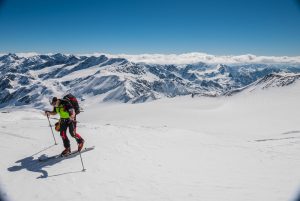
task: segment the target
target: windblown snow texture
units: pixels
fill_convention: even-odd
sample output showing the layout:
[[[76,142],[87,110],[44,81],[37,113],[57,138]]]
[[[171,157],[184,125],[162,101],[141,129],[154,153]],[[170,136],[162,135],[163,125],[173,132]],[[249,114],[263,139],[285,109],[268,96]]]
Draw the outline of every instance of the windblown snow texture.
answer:
[[[201,200],[210,201],[261,201],[274,201],[291,200],[297,195],[300,185],[299,158],[300,140],[299,115],[300,82],[284,87],[275,87],[262,90],[258,88],[252,93],[241,93],[235,96],[225,97],[179,97],[154,101],[143,104],[111,104],[103,103],[88,105],[78,117],[78,131],[85,140],[85,147],[96,146],[94,150],[81,155],[87,171],[83,172],[79,156],[62,160],[51,160],[42,163],[38,160],[41,155],[57,155],[64,149],[59,133],[54,133],[59,145],[54,145],[47,119],[39,110],[26,108],[2,109],[0,115],[1,156],[0,165],[0,175],[5,192],[10,200],[39,201],[67,200],[78,201],[84,200],[153,201],[197,201]],[[71,150],[77,150],[76,141],[70,137]]]

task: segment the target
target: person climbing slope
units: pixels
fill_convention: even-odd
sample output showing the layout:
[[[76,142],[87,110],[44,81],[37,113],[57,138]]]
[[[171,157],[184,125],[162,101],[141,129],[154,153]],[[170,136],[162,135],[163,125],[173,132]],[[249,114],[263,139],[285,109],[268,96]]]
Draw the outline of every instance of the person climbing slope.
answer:
[[[71,136],[75,139],[78,145],[78,149],[79,153],[82,149],[84,144],[84,139],[77,133],[76,132],[76,125],[77,123],[76,118],[76,114],[80,113],[75,111],[78,110],[72,105],[71,101],[68,101],[71,99],[64,98],[68,96],[66,96],[62,99],[58,99],[57,97],[53,97],[51,103],[53,107],[53,111],[45,111],[46,116],[59,114],[60,115],[59,126],[60,136],[62,137],[63,143],[65,149],[62,151],[61,156],[66,156],[70,154],[71,152],[70,142],[67,135],[67,130],[69,127],[69,132]]]

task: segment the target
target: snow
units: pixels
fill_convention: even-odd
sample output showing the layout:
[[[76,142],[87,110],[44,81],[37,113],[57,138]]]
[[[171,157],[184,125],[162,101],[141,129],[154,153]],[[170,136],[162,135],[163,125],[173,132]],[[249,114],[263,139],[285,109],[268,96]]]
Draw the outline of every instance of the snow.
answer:
[[[252,201],[256,200],[273,201],[292,200],[298,192],[300,185],[299,161],[300,145],[299,110],[300,86],[299,82],[289,86],[256,91],[252,93],[242,93],[232,97],[208,98],[201,97],[193,98],[189,96],[161,100],[139,104],[98,103],[94,100],[85,102],[85,111],[78,116],[78,131],[86,141],[85,147],[96,146],[94,150],[81,154],[87,171],[83,172],[79,156],[73,157],[63,160],[56,160],[42,163],[37,161],[40,156],[46,155],[50,156],[61,152],[63,148],[59,134],[55,132],[55,136],[59,144],[55,145],[46,117],[40,111],[28,108],[18,109],[2,109],[0,115],[0,131],[1,139],[0,150],[2,157],[0,163],[0,179],[3,187],[10,200],[41,200],[45,201],[60,200],[99,200],[164,201],[168,200],[177,201],[217,201],[221,200],[232,201]],[[75,139],[71,139],[72,150],[76,149]],[[51,120],[53,125],[57,120]]]

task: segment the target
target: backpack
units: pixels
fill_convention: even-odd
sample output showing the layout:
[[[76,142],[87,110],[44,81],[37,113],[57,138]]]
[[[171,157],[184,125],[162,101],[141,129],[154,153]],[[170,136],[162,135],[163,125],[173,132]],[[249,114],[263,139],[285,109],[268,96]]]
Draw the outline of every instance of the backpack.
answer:
[[[78,115],[80,112],[80,108],[77,100],[75,96],[74,96],[70,93],[68,94],[67,95],[63,97],[63,101],[64,100],[70,103],[74,109],[75,110],[75,114]]]

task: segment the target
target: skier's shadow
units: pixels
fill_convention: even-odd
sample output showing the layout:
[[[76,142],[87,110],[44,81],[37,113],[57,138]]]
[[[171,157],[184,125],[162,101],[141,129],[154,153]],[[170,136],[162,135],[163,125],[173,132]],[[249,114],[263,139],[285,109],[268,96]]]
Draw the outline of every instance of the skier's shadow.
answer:
[[[41,178],[45,178],[55,176],[64,175],[62,174],[76,173],[74,172],[69,172],[61,173],[56,175],[49,176],[48,174],[48,173],[45,169],[46,167],[55,165],[63,160],[66,160],[74,157],[77,155],[72,156],[72,155],[65,158],[63,158],[61,157],[49,159],[48,161],[39,161],[39,159],[34,159],[34,157],[32,156],[27,157],[17,161],[14,163],[20,163],[20,165],[16,166],[9,167],[7,170],[11,172],[19,171],[24,169],[29,171],[34,172],[41,173],[41,174],[37,179]],[[43,155],[39,157],[46,157],[46,155],[44,153]],[[76,172],[80,172],[81,171],[76,171]]]

